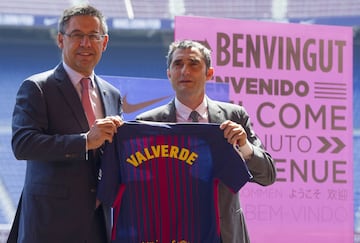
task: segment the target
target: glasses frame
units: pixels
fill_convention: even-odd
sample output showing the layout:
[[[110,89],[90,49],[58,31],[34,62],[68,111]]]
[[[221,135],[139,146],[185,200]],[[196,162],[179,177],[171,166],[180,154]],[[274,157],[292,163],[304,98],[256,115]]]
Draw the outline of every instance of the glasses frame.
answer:
[[[80,42],[84,40],[85,36],[90,40],[88,41],[95,42],[101,42],[104,38],[107,35],[105,34],[94,33],[86,34],[82,32],[78,32],[76,31],[69,33],[61,32],[62,35],[69,37],[69,39],[76,42]]]

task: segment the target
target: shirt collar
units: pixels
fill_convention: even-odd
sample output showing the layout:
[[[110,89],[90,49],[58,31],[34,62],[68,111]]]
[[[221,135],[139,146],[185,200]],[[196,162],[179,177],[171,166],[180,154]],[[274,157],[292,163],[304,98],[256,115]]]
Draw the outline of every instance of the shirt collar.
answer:
[[[79,84],[81,79],[85,77],[81,74],[77,72],[66,64],[67,63],[63,62],[63,66],[71,81],[75,87]],[[96,87],[94,85],[94,79],[95,75],[93,71],[92,74],[88,77],[90,78],[92,87]]]
[[[189,116],[192,110],[193,109],[191,109],[183,104],[175,97],[175,106],[178,119],[179,120],[184,121],[188,121]],[[206,120],[208,119],[207,102],[206,96],[204,96],[204,98],[202,102],[195,110],[199,113],[200,117],[200,120]]]

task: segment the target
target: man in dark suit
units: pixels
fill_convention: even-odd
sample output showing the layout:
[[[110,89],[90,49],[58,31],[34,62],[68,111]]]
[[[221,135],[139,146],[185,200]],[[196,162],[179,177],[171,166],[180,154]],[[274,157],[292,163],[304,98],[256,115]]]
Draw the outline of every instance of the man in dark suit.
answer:
[[[249,169],[253,176],[253,181],[264,186],[269,185],[275,182],[276,172],[273,159],[270,154],[265,151],[260,140],[256,135],[252,128],[249,116],[243,107],[236,105],[212,100],[207,97],[205,93],[205,83],[212,78],[214,71],[211,65],[211,51],[196,41],[184,40],[172,43],[169,48],[167,59],[167,75],[177,96],[170,103],[138,115],[136,119],[141,120],[169,122],[187,122],[195,120],[202,122],[207,122],[220,124],[220,129],[224,130],[224,136],[230,144],[236,144],[240,153],[245,160]],[[219,190],[220,224],[221,238],[223,243],[249,243],[249,239],[242,210],[240,206],[239,197],[238,193],[233,193],[220,182]],[[195,110],[198,113],[196,119],[190,118],[190,113]]]
[[[112,143],[112,138],[118,127],[122,125],[121,97],[119,91],[93,72],[107,46],[108,40],[108,30],[104,17],[100,11],[88,5],[70,7],[65,10],[59,22],[59,31],[57,37],[57,43],[62,52],[62,62],[54,69],[31,76],[22,83],[17,94],[12,123],[12,142],[13,152],[18,160],[27,160],[27,166],[24,187],[8,242],[43,243],[102,243],[109,242],[111,222],[110,217],[110,209],[104,207],[96,199],[96,189],[99,175],[99,164],[102,144],[107,141]],[[81,100],[84,95],[84,89],[80,82],[82,78],[90,79],[90,86],[87,95],[90,100],[88,107],[83,106]],[[91,115],[96,121],[90,119]]]

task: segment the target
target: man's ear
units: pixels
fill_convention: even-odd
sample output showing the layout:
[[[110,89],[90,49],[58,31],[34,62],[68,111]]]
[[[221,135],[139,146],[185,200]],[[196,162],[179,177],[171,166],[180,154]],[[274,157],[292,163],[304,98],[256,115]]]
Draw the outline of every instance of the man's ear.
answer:
[[[214,68],[213,67],[209,67],[206,74],[207,80],[209,80],[213,78],[214,72]]]
[[[104,52],[106,50],[109,39],[109,37],[110,36],[106,35],[104,37],[102,51]]]
[[[63,42],[64,36],[60,33],[58,33],[57,36],[57,44],[60,49],[63,49]]]

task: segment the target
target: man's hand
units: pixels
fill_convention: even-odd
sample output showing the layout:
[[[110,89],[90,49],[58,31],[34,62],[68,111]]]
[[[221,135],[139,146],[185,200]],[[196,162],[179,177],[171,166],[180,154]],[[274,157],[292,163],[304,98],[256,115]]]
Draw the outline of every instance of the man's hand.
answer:
[[[229,120],[225,120],[220,126],[220,130],[221,128],[224,132],[224,136],[230,144],[234,144],[235,143],[241,146],[245,145],[247,140],[247,136],[246,132],[243,127],[239,124]]]
[[[99,148],[105,141],[112,142],[114,134],[117,132],[117,128],[123,124],[123,123],[122,119],[118,116],[111,116],[101,119],[97,119],[95,123],[90,129],[87,134],[87,146],[88,150]]]

